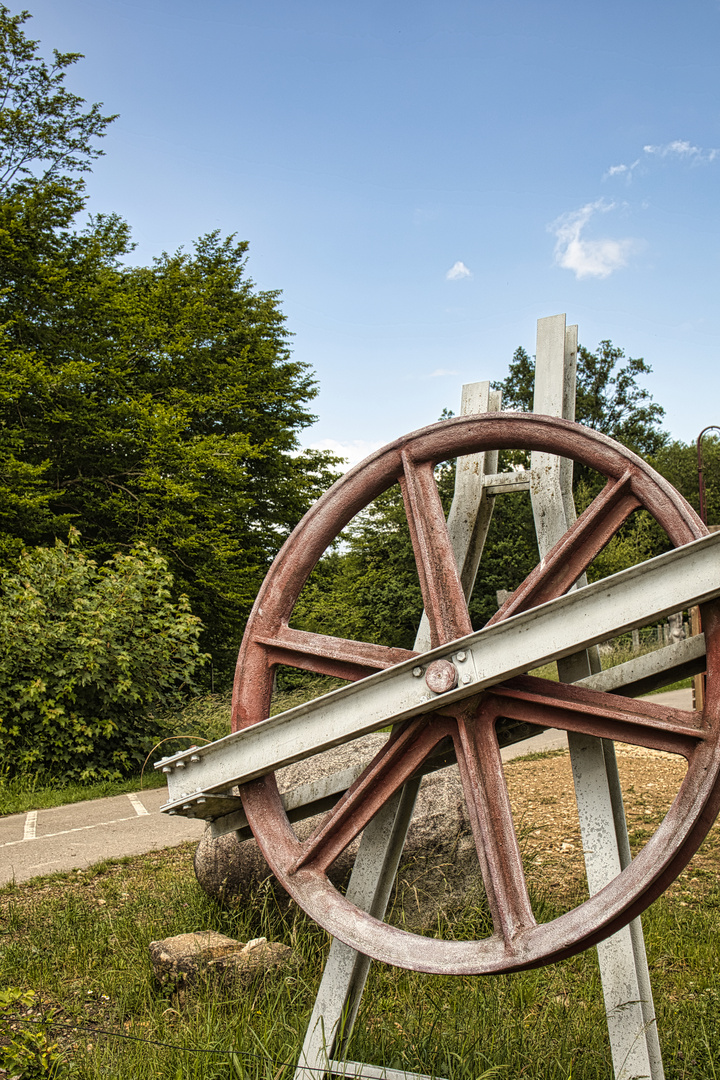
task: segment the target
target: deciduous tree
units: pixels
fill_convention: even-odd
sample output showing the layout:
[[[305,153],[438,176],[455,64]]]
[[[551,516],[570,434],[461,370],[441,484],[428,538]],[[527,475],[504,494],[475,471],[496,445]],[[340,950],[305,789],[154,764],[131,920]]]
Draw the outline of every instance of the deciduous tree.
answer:
[[[211,650],[220,678],[230,676],[245,619],[268,565],[291,527],[330,481],[331,456],[298,450],[298,434],[313,418],[308,408],[317,390],[310,370],[292,358],[278,292],[258,290],[247,273],[247,243],[215,233],[198,240],[191,251],[161,255],[148,266],[127,265],[132,248],[128,225],[112,213],[78,224],[86,203],[82,176],[99,152],[96,142],[112,119],[67,90],[63,79],[79,54],[57,54],[48,66],[23,31],[27,15],[14,16],[0,7],[0,76],[3,94],[0,130],[0,273],[0,346],[3,358],[0,415],[0,563],[12,569],[24,547],[49,544],[78,525],[89,554],[103,561],[143,540],[156,546],[168,560],[177,585],[204,623],[203,646]]]

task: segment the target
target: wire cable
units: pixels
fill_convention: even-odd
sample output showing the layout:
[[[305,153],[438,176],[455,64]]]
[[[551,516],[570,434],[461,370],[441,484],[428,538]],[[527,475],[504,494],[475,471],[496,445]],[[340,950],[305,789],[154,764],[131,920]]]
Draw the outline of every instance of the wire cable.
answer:
[[[51,1020],[31,1019],[5,1014],[3,1021],[31,1025],[42,1025],[46,1027],[74,1031],[81,1029],[95,1035],[102,1035],[154,1046],[198,1054],[211,1054],[229,1057],[240,1056],[266,1062],[270,1059],[274,1066],[295,1069],[297,1065],[289,1062],[241,1049],[231,1049],[225,1050],[200,1047],[193,1047],[135,1036],[122,1032],[97,1028],[86,1022],[71,1024]],[[342,1075],[340,1069],[334,1070],[327,1067],[312,1066],[304,1064],[302,1069],[324,1075],[331,1073],[335,1075]],[[353,1071],[350,1075],[357,1080],[377,1080],[377,1076]]]

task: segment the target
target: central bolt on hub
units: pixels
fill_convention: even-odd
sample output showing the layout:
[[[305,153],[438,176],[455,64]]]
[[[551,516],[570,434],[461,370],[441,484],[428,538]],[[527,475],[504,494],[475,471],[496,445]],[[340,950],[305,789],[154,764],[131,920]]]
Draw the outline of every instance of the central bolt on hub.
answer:
[[[425,677],[426,683],[430,690],[437,694],[446,692],[452,689],[457,685],[458,679],[457,671],[454,666],[450,661],[441,659],[432,662],[428,667]]]

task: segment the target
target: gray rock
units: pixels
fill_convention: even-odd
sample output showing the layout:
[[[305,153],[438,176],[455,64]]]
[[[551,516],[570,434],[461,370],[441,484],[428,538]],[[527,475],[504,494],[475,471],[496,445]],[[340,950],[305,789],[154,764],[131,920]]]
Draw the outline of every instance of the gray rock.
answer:
[[[415,929],[436,922],[439,917],[473,901],[482,902],[483,887],[458,769],[456,765],[426,775],[423,779],[390,907],[390,921]],[[195,871],[199,883],[207,894],[220,901],[246,898],[263,883],[274,890],[281,903],[285,898],[284,891],[277,884],[254,839],[240,841],[235,832],[213,840],[209,828],[198,846],[195,857]],[[298,763],[277,773],[281,792],[371,759],[388,736],[384,734],[373,734]],[[335,861],[329,875],[335,886],[343,886],[351,871],[358,844],[358,839]],[[323,817],[319,815],[294,824],[294,829],[301,839],[310,835]]]
[[[194,982],[201,973],[216,972],[244,983],[249,981],[259,973],[289,963],[292,957],[292,951],[288,946],[261,938],[243,943],[213,931],[204,931],[183,934],[150,943],[149,951],[156,978],[162,983],[170,982],[178,986]]]

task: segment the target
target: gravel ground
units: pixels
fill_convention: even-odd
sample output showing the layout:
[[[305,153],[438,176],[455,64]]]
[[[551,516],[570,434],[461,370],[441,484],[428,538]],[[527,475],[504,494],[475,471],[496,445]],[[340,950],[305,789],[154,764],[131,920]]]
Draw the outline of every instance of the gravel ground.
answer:
[[[561,752],[555,756],[537,760],[516,760],[505,769],[516,826],[525,854],[541,872],[542,880],[555,894],[574,898],[586,889],[582,851],[569,754]],[[667,753],[617,745],[616,750],[632,850],[635,855],[650,837],[666,813],[678,790],[686,771],[684,759]],[[676,891],[693,878],[694,870],[707,870],[718,865],[720,832],[717,822],[688,867],[671,889]]]

